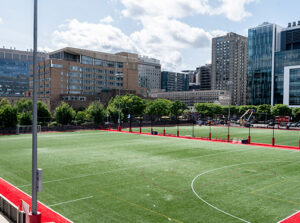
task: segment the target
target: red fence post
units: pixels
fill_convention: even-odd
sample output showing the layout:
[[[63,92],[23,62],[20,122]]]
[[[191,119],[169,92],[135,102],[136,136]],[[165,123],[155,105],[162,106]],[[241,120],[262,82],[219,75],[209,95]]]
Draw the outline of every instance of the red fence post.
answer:
[[[230,134],[228,134],[227,139],[228,143],[230,140]]]
[[[248,144],[251,144],[251,136],[248,136]]]
[[[211,133],[209,133],[209,140],[211,140]]]
[[[272,140],[272,146],[275,146],[275,137],[273,137]]]
[[[177,137],[179,137],[179,130],[177,130]]]
[[[140,127],[140,135],[142,132],[142,127]]]
[[[164,137],[166,134],[166,130],[164,128],[163,133]]]

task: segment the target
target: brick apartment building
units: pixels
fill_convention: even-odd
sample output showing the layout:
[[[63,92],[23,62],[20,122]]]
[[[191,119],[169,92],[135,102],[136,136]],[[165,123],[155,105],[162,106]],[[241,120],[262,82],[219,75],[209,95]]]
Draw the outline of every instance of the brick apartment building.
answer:
[[[145,62],[140,60],[138,55],[124,52],[113,54],[92,51],[67,47],[53,52],[49,54],[49,60],[38,63],[37,70],[39,85],[38,96],[41,98],[50,98],[50,107],[52,111],[62,101],[67,101],[75,107],[85,105],[93,101],[100,101],[105,104],[109,99],[109,95],[115,95],[115,89],[122,89],[122,93],[126,92],[135,93],[144,96],[147,94],[148,88],[139,86],[139,74],[138,70],[139,64]],[[32,94],[33,76],[31,71],[30,80],[30,95]]]

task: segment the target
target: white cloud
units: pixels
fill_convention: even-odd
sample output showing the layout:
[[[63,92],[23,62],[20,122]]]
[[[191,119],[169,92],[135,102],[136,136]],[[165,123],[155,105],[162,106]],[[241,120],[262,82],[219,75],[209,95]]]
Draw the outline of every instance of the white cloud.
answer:
[[[123,15],[134,19],[140,19],[144,17],[154,17],[161,16],[169,18],[181,18],[197,14],[218,15],[225,15],[229,19],[233,21],[240,21],[246,17],[250,16],[252,14],[245,10],[245,5],[255,2],[260,0],[218,0],[220,6],[217,7],[213,7],[210,5],[208,0],[165,0],[161,1],[155,0],[121,0],[125,8],[122,12]]]
[[[122,50],[133,51],[137,51],[133,42],[119,29],[108,24],[96,23],[79,22],[77,19],[73,19],[62,25],[53,34],[53,38],[52,42],[55,47],[58,48],[69,46],[84,48],[94,50],[101,50],[107,52],[114,52]]]
[[[224,35],[226,32],[219,30],[206,31],[198,27],[193,27],[179,20],[179,19],[197,14],[218,15],[224,15],[229,19],[235,21],[239,21],[251,14],[245,10],[245,5],[258,0],[218,0],[219,6],[212,7],[209,3],[209,0],[159,0],[121,0],[124,7],[122,11],[123,16],[136,20],[140,24],[142,28],[130,34],[126,34],[120,29],[111,25],[113,19],[109,16],[102,19],[97,23],[81,22],[75,19],[68,21],[60,26],[53,34],[53,44],[54,48],[59,48],[69,46],[114,53],[120,51],[124,51],[135,52],[144,55],[150,56],[161,60],[162,67],[166,69],[179,70],[184,67],[182,55],[183,50],[192,49],[206,49],[210,48],[211,38],[217,36]]]
[[[247,17],[252,15],[251,13],[246,11],[244,6],[253,2],[257,2],[257,0],[221,0],[222,3],[220,7],[216,9],[214,13],[212,14],[223,14],[229,19],[233,21],[240,21]]]
[[[109,24],[113,22],[114,21],[112,17],[110,16],[108,16],[100,20],[100,23],[104,23]]]
[[[3,22],[3,20],[0,16],[0,24],[4,23]]]

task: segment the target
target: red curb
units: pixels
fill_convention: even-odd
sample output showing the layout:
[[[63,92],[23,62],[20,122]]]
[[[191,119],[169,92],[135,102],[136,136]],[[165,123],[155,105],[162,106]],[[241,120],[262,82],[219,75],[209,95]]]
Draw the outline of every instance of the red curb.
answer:
[[[299,223],[300,221],[300,212],[298,212],[278,222],[279,223]]]
[[[14,186],[0,177],[0,194],[1,194],[7,199],[11,202],[18,207],[20,206],[22,200],[31,205],[31,196],[30,196],[24,192]],[[72,221],[71,221],[59,214],[42,203],[38,201],[38,210],[41,214],[41,222],[44,223],[48,222],[63,223],[72,223]]]
[[[128,132],[130,131],[121,131],[121,133],[126,133],[142,135],[150,135],[164,137],[169,137],[187,139],[193,140],[208,141],[215,142],[233,144],[237,144],[232,141],[233,140],[228,141],[228,139],[213,139],[196,137],[182,136],[177,137],[176,135],[167,135],[160,134],[154,135],[150,133]],[[244,144],[242,145],[250,146],[254,146],[267,147],[283,149],[290,150],[300,150],[298,147],[290,146],[276,145],[272,146],[271,144],[255,143],[250,143],[252,144]],[[120,131],[114,130],[101,130],[99,131],[105,131],[118,132]]]

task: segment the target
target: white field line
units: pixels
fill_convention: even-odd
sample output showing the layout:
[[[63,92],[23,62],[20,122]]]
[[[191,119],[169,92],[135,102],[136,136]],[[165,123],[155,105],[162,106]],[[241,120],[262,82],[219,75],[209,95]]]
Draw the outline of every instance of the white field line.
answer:
[[[69,219],[65,217],[59,213],[52,209],[51,208],[40,201],[38,201],[38,202],[46,207],[50,210],[52,211],[63,218],[67,220],[71,223],[72,223],[74,222]],[[1,179],[13,187],[14,187],[21,191],[29,197],[31,198],[31,196],[25,192],[21,190],[20,189],[9,182],[0,177]]]
[[[300,211],[296,211],[296,212],[285,218],[277,222],[279,223],[284,222],[282,221],[286,220],[291,217],[299,213]]]
[[[251,222],[231,214],[213,205],[207,201],[205,200],[195,191],[194,186],[194,182],[195,182],[197,178],[206,174],[220,170],[228,168],[233,167],[250,164],[265,163],[276,163],[293,162],[291,161],[260,161],[256,162],[253,162],[243,163],[226,166],[206,171],[197,175],[192,181],[191,186],[191,188],[196,197],[209,206],[222,213],[236,219],[246,223],[251,223]]]
[[[59,205],[71,203],[79,201],[89,199],[94,197],[92,196],[88,196],[90,197],[78,198],[80,199],[71,200],[67,201],[54,204],[48,206],[50,207],[59,206]]]
[[[143,168],[157,165],[170,163],[180,161],[206,157],[221,155],[229,153],[240,152],[244,152],[249,150],[253,151],[257,150],[253,148],[246,148],[248,149],[237,150],[221,152],[199,156],[197,156],[185,158],[173,160],[160,162],[149,164],[138,166],[134,167],[122,168],[117,169],[108,171],[100,172],[92,174],[81,175],[72,177],[56,179],[57,180],[44,181],[43,184],[46,184],[55,182],[59,182],[69,180],[78,179],[86,177],[101,175],[105,174],[110,173],[118,172],[128,170],[140,168]],[[33,184],[27,184],[23,185],[17,186],[19,188],[28,187],[26,186],[30,186]]]

